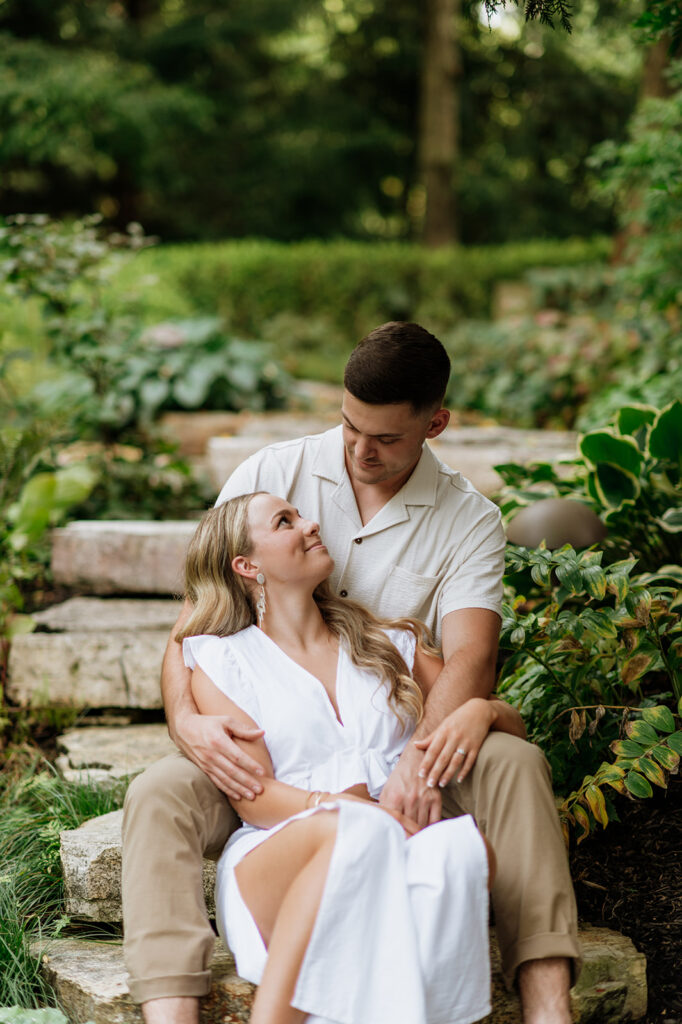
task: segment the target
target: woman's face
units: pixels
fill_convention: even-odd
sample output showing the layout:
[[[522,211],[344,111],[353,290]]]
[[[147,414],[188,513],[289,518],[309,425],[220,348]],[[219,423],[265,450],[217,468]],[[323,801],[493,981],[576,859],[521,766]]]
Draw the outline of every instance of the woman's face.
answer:
[[[269,494],[257,494],[251,499],[248,509],[248,518],[252,549],[249,559],[264,574],[267,582],[311,583],[315,586],[331,574],[334,563],[319,535],[319,524],[303,518],[286,500]]]

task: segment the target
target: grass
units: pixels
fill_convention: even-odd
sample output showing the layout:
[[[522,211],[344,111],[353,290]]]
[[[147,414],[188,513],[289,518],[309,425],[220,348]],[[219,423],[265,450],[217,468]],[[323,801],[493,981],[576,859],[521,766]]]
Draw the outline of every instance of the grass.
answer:
[[[64,781],[44,760],[36,758],[33,764],[13,771],[5,769],[0,777],[0,1006],[38,1007],[54,1003],[54,996],[38,974],[39,963],[30,954],[29,946],[32,941],[56,936],[70,923],[64,912],[63,880],[59,852],[59,832],[75,828],[90,818],[116,809],[122,805],[123,786],[109,791]]]

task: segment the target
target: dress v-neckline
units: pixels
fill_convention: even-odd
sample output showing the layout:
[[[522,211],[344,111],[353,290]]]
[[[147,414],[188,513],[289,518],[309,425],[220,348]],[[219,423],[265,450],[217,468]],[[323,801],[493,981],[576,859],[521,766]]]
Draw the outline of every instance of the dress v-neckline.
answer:
[[[338,643],[336,670],[334,685],[338,714],[326,688],[321,680],[291,657],[273,640],[261,629],[257,625],[252,626],[280,655],[285,660],[314,682],[322,691],[325,701],[338,727],[342,729],[346,728],[345,724],[341,717],[341,710],[339,694],[339,683],[341,672],[342,653],[343,649],[342,644]]]

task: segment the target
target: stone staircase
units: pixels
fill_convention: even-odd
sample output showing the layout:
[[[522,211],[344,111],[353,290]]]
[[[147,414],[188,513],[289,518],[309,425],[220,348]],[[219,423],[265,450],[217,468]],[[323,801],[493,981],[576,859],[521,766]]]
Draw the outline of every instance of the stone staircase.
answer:
[[[130,717],[161,718],[159,667],[169,631],[178,614],[184,551],[195,524],[187,523],[82,522],[53,532],[53,570],[56,583],[90,595],[73,597],[36,615],[37,631],[14,639],[10,655],[7,696],[18,704],[45,703],[98,710],[100,724],[71,730],[61,737],[58,767],[67,778],[89,778],[104,787],[133,776],[172,748],[164,725],[159,721],[130,726]],[[121,948],[120,849],[121,812],[114,812],[61,835],[67,914],[75,921],[105,926],[113,936],[107,939],[62,938],[34,947],[43,969],[72,1024],[128,1024],[142,1020],[128,993]],[[628,939],[604,929],[586,929],[582,934],[586,965],[573,997],[575,1021],[635,1021],[646,1013],[645,961]],[[435,447],[439,456],[466,472],[465,452],[476,471],[470,475],[481,486],[483,469],[488,473],[488,491],[495,488],[493,463],[528,458],[554,458],[574,450],[570,435],[534,436],[491,428],[486,435],[465,433],[454,430]],[[229,950],[218,942],[212,966],[213,987],[201,1006],[201,1022],[248,1022],[254,987],[237,976]],[[278,436],[294,436],[303,430],[324,429],[326,421],[303,422],[299,419],[268,420],[270,434],[250,416],[226,425],[240,441],[239,459]],[[494,934],[492,938],[494,995],[492,1024],[508,1024],[521,1020],[517,999],[503,989]],[[204,888],[208,906],[212,909],[214,864],[205,862]],[[217,488],[232,467],[224,462],[214,470]],[[212,444],[217,452],[225,438]]]

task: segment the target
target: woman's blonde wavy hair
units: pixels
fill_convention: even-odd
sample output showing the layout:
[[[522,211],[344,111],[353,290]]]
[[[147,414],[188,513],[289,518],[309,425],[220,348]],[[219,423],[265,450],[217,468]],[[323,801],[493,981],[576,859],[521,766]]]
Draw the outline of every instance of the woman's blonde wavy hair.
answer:
[[[194,608],[190,617],[174,638],[179,642],[186,637],[203,634],[229,636],[256,622],[253,591],[244,578],[233,570],[231,562],[238,555],[249,556],[252,550],[248,521],[248,509],[253,493],[229,500],[205,513],[189,545],[185,569],[186,596]],[[330,632],[345,645],[354,664],[378,675],[389,686],[389,700],[404,727],[407,717],[420,721],[423,713],[423,694],[410,674],[403,658],[384,632],[386,628],[410,629],[420,646],[432,653],[436,651],[425,624],[413,618],[381,619],[355,601],[340,598],[332,593],[329,583],[326,579],[314,590],[313,597]]]

